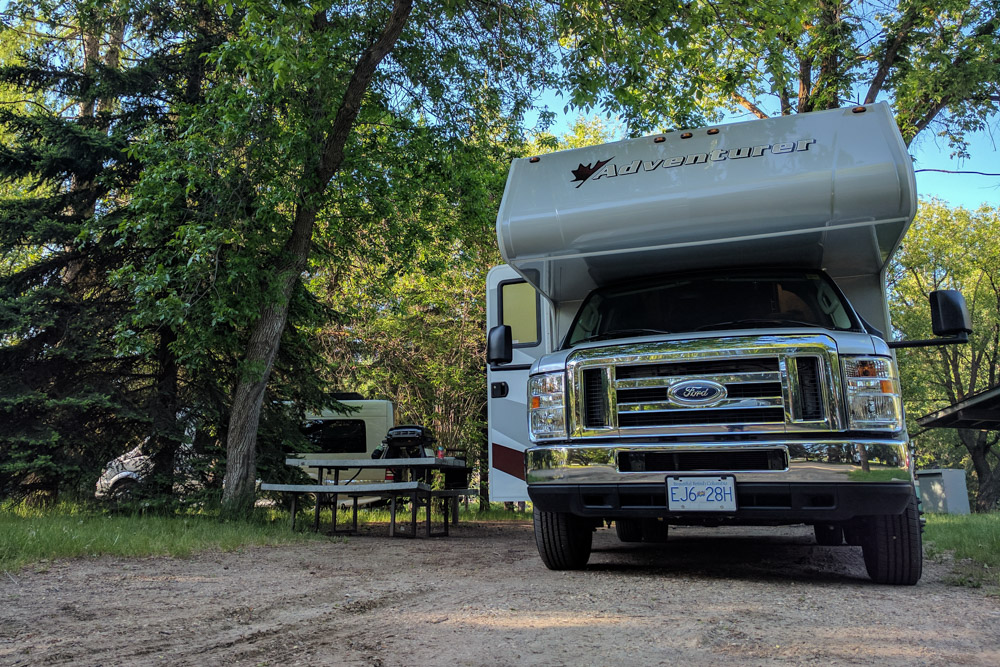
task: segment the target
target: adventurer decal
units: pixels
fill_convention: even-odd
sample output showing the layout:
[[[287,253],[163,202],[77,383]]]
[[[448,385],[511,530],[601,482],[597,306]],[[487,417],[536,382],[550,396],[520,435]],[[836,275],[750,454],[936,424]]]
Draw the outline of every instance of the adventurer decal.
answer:
[[[707,153],[698,153],[654,160],[635,160],[630,163],[615,164],[613,156],[608,159],[585,165],[581,163],[576,169],[570,170],[574,177],[570,183],[579,183],[576,188],[581,187],[585,182],[635,174],[641,172],[650,172],[660,169],[666,169],[695,164],[706,164],[736,159],[761,157],[768,153],[776,155],[807,151],[810,145],[817,143],[815,139],[803,139],[803,140],[765,145],[748,146],[731,149],[717,149]]]

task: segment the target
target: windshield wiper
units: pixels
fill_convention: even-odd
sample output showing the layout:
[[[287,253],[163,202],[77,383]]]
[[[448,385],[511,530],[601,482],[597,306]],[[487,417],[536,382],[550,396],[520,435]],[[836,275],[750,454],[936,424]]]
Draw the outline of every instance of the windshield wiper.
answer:
[[[612,330],[590,336],[573,344],[580,344],[584,343],[610,339],[624,336],[645,335],[668,334],[673,332],[664,330],[640,328],[635,328],[631,329],[620,329]]]
[[[767,326],[785,327],[788,326],[805,326],[811,328],[824,328],[821,324],[789,319],[770,319],[753,318],[749,319],[745,319],[721,322],[701,326],[692,330],[697,331],[702,331],[724,329],[733,327],[746,326],[756,327]]]

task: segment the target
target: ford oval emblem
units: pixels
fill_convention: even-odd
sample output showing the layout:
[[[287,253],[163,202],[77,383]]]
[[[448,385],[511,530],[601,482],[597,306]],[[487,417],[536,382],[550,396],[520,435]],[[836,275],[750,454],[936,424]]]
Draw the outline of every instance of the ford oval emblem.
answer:
[[[708,380],[686,380],[673,385],[668,391],[669,399],[678,404],[688,406],[705,406],[721,401],[726,397],[727,393],[724,385]]]

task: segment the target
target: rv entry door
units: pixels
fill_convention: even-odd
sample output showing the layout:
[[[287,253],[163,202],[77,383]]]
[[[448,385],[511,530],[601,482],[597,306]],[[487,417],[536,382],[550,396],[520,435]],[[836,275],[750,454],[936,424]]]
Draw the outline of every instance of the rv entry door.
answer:
[[[488,275],[487,330],[499,325],[510,325],[512,334],[513,359],[509,364],[491,364],[487,370],[488,387],[489,456],[490,470],[489,495],[491,501],[528,501],[524,474],[524,451],[530,444],[527,425],[527,383],[529,368],[534,361],[551,350],[550,340],[551,336],[550,308],[548,302],[540,297],[533,287],[507,265],[493,267]]]

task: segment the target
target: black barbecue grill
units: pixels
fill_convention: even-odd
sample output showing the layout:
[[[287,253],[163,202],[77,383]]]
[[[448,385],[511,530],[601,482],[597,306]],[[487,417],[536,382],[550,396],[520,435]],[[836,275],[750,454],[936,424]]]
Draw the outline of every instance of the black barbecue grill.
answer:
[[[431,430],[424,426],[411,424],[397,426],[389,429],[380,446],[373,452],[372,457],[378,459],[435,457],[436,453],[435,448],[436,439]],[[470,467],[448,469],[444,471],[444,487],[448,489],[467,488],[471,471]],[[402,471],[393,470],[393,478],[400,482]]]

